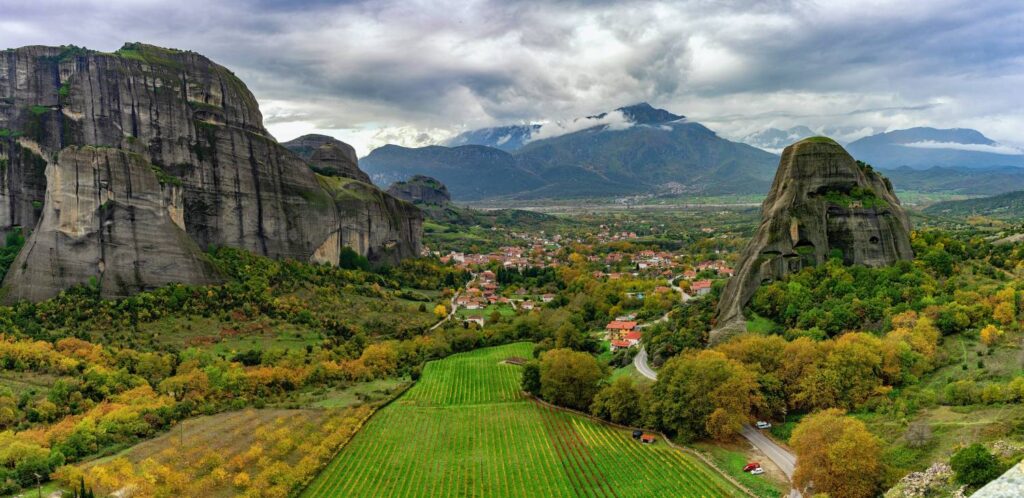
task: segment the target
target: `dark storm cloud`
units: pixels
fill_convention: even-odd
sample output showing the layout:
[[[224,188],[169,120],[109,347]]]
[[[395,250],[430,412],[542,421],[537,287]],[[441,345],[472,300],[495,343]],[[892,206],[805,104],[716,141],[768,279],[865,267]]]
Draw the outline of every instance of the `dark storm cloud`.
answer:
[[[1018,0],[977,0],[723,1],[553,1],[224,1],[94,1],[88,2],[0,0],[0,46],[72,43],[110,51],[126,41],[140,41],[198,51],[236,71],[260,99],[269,128],[281,138],[320,129],[353,142],[363,151],[383,140],[427,143],[468,127],[547,119],[565,120],[644,100],[704,121],[727,136],[738,136],[766,126],[846,126],[884,129],[919,125],[975,127],[1005,142],[1024,143],[1019,89],[1024,85],[1024,8]]]

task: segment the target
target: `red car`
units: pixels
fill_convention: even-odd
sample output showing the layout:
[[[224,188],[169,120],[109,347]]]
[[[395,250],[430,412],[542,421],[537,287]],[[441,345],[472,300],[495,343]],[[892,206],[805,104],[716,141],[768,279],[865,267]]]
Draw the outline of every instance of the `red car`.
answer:
[[[744,466],[743,471],[746,472],[750,472],[761,467],[759,463],[757,462],[751,462]]]

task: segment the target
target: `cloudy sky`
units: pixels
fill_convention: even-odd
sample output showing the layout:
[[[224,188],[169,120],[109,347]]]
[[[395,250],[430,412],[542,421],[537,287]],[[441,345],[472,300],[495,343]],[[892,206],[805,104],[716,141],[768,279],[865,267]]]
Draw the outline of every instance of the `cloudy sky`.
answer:
[[[743,0],[639,1],[506,0],[380,1],[102,0],[88,1],[0,0],[0,47],[75,44],[109,52],[129,40],[197,51],[236,71],[260,100],[267,127],[282,141],[316,130],[351,142],[363,154],[384,143],[419,145],[437,142],[462,130],[492,125],[569,119],[643,101],[702,122],[731,139],[770,126],[842,127],[847,135],[917,126],[972,127],[1005,144],[1024,147],[1024,2],[1017,0]]]

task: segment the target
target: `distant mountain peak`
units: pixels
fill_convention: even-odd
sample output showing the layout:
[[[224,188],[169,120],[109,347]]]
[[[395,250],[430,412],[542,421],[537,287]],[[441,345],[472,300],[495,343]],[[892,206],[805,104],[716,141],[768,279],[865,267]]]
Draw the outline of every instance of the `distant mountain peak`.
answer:
[[[666,123],[686,118],[683,116],[672,113],[664,109],[656,108],[645,102],[635,104],[614,109],[616,111],[621,112],[628,120],[635,124],[643,124],[650,125]],[[600,119],[605,117],[608,113],[607,112],[588,117],[591,119]]]

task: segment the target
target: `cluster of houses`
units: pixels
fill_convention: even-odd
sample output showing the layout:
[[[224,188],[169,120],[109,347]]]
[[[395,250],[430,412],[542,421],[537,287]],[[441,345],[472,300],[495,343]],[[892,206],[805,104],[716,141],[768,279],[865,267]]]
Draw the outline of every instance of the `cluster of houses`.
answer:
[[[515,292],[520,299],[511,299],[499,294],[499,286],[494,272],[488,270],[479,273],[474,281],[469,284],[465,292],[454,300],[455,306],[469,310],[481,310],[486,308],[490,305],[507,305],[515,309],[520,309],[528,311],[535,309],[538,305],[533,301],[526,297],[527,291],[521,288]],[[464,322],[475,323],[482,328],[486,321],[485,317],[476,314],[465,317]],[[540,296],[541,302],[546,303],[553,301],[557,297],[549,292]]]

